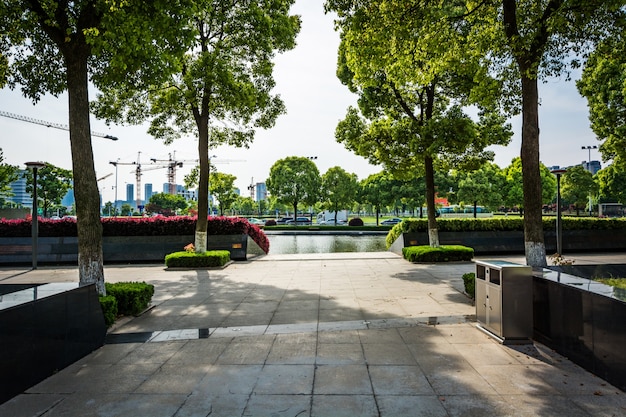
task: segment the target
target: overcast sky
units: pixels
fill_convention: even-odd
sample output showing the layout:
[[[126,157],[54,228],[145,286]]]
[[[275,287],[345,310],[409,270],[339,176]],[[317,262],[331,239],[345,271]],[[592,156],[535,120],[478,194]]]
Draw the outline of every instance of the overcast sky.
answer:
[[[276,89],[286,104],[287,114],[280,117],[273,129],[266,131],[260,130],[249,150],[221,147],[211,151],[219,171],[235,175],[242,195],[248,195],[247,187],[252,183],[265,181],[274,162],[288,156],[318,157],[315,161],[321,173],[336,165],[356,174],[361,179],[382,169],[353,154],[335,141],[334,132],[337,122],[343,118],[348,106],[356,104],[356,98],[335,78],[336,54],[339,38],[333,27],[333,16],[323,14],[323,0],[297,0],[292,11],[302,17],[302,29],[295,49],[277,57],[275,71]],[[573,81],[558,79],[540,85],[541,161],[548,166],[570,166],[588,159],[588,152],[580,147],[599,144],[589,126],[586,102],[577,92]],[[97,137],[93,138],[94,160],[98,178],[113,174],[99,183],[104,202],[113,201],[115,192],[115,169],[109,162],[131,163],[137,160],[140,151],[143,171],[141,195],[144,199],[143,184],[153,183],[153,191],[160,192],[167,179],[167,169],[150,169],[150,158],[167,159],[169,154],[174,153],[177,160],[197,160],[197,141],[190,137],[179,140],[168,147],[148,135],[145,126],[108,126],[92,117],[92,131],[114,135],[120,139],[116,142]],[[68,132],[11,119],[0,116],[0,147],[4,152],[5,163],[22,166],[26,161],[43,161],[71,170],[71,158]],[[0,90],[0,110],[51,122],[67,124],[67,95],[56,98],[48,96],[35,105],[21,96],[20,91]],[[512,119],[514,138],[508,147],[493,147],[499,167],[506,167],[519,152],[521,141],[521,117]],[[134,166],[120,165],[118,169],[118,199],[126,199],[126,183],[135,184]],[[182,184],[184,175],[192,169],[193,163],[184,162],[183,167],[177,170],[177,183]],[[591,160],[600,159],[599,152],[591,150]]]

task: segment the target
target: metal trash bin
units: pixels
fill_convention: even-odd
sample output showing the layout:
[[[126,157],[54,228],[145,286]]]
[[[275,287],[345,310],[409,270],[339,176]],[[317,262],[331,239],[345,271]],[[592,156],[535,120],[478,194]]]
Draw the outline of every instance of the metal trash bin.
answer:
[[[505,344],[522,344],[529,343],[533,333],[533,306],[532,267],[509,262],[493,260],[477,261],[476,266],[475,288],[476,298],[475,302],[478,328]]]

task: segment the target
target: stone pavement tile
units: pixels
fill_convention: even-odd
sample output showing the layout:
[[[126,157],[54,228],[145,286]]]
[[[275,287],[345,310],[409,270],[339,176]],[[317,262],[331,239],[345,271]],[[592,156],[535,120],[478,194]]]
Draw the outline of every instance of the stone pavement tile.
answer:
[[[464,363],[451,363],[434,370],[428,371],[424,370],[425,375],[436,393],[441,396],[457,395],[496,395],[497,391],[483,378],[481,374],[468,364]]]
[[[322,331],[318,332],[317,337],[319,343],[360,343],[360,339],[359,335],[358,330],[341,330],[339,331]]]
[[[139,386],[135,391],[136,393],[155,394],[191,394],[198,383],[202,380],[209,370],[211,365],[192,365],[170,364],[163,364],[156,372],[151,375],[149,379]]]
[[[311,394],[313,388],[314,364],[308,365],[267,365],[263,367],[252,395],[294,395]]]
[[[231,341],[227,339],[210,339],[190,340],[176,352],[174,353],[166,363],[173,365],[205,365],[214,364],[219,356],[222,354]]]
[[[319,321],[322,322],[343,321],[364,320],[364,315],[360,308],[345,308],[341,308],[320,310],[319,313]]]
[[[262,301],[251,302],[249,301],[245,301],[238,305],[233,311],[233,313],[239,313],[252,315],[262,313],[273,313],[277,308],[280,302],[276,300],[264,300]]]
[[[382,395],[427,395],[434,396],[435,394],[429,382],[420,368],[416,365],[414,366],[370,366],[369,370],[374,392],[377,396]]]
[[[260,336],[264,335],[266,333],[268,326],[266,325],[244,326],[222,327],[213,328],[215,327],[211,327],[211,334],[209,339],[215,340],[227,338],[241,337]]]
[[[437,327],[442,335],[448,343],[455,344],[471,344],[490,343],[494,340],[478,329],[474,323],[464,323],[460,324],[442,325]]]
[[[266,334],[274,334],[278,335],[283,334],[290,334],[306,332],[316,332],[318,328],[318,323],[314,321],[306,322],[294,324],[271,324],[267,327]]]
[[[380,417],[448,417],[448,414],[437,396],[433,395],[381,395],[377,394],[376,398],[380,411]]]
[[[422,344],[428,344],[426,343],[434,344],[447,343],[446,339],[441,334],[437,328],[433,326],[421,325],[398,329],[400,335],[404,342],[409,345]]]
[[[170,342],[152,343],[144,343],[131,352],[119,361],[118,364],[124,364],[128,365],[139,364],[160,364],[164,363],[186,344],[188,341],[168,341]]]
[[[372,395],[372,389],[368,371],[366,365],[319,365],[316,369],[315,375],[314,394],[327,394],[344,395],[342,394],[356,395],[360,394],[365,395]]]
[[[307,395],[252,395],[249,399],[248,403],[243,415],[252,417],[263,416],[282,417],[280,416],[291,417],[295,416],[302,417],[306,417],[310,416],[311,402],[311,394]]]
[[[53,409],[55,405],[61,403],[66,397],[66,395],[60,394],[23,394],[17,396],[2,404],[0,404],[0,415],[4,416],[19,417],[43,416],[46,411]]]
[[[479,366],[475,368],[480,374],[485,381],[491,385],[498,394],[508,394],[512,395],[522,393],[530,395],[546,395],[551,394],[556,396],[559,392],[558,388],[548,382],[548,376],[553,373],[559,371],[550,366],[544,365],[527,366],[527,365],[515,364],[517,365],[507,365]]]
[[[267,358],[273,343],[275,335],[264,336],[244,337],[234,339],[216,361],[217,364],[226,365],[245,365],[264,364]]]
[[[371,365],[416,365],[416,362],[409,348],[404,344],[389,344],[367,343],[362,344],[365,356],[366,362]]]
[[[290,365],[305,364],[315,364],[316,356],[316,344],[295,342],[291,343],[284,342],[279,344],[275,342],[272,347],[266,361],[266,364],[286,364]]]
[[[380,415],[374,397],[370,395],[314,395],[311,417],[379,417]]]
[[[359,330],[359,334],[362,344],[402,344],[403,341],[396,328],[389,329]]]
[[[242,395],[224,395],[224,396],[195,392],[187,398],[175,415],[175,417],[196,417],[200,416],[223,417],[227,417],[242,416],[250,394]]]
[[[440,395],[439,400],[448,413],[449,417],[474,417],[497,416],[512,416],[517,417],[522,415],[519,408],[514,407],[507,401],[499,395]],[[539,413],[534,415],[535,417],[540,416],[571,416],[568,414],[543,414]]]
[[[469,363],[475,367],[494,365],[508,365],[519,364],[519,362],[506,352],[507,348],[494,341],[492,343],[470,344],[464,344],[460,346],[456,346],[459,352]]]
[[[581,395],[569,397],[571,401],[594,417],[610,417],[626,415],[626,395],[621,391],[617,389],[610,391],[606,389],[595,395],[581,396]]]
[[[318,318],[318,310],[299,310],[284,310],[275,313],[271,319],[270,324],[283,324],[304,323],[317,322]]]
[[[365,359],[362,347],[359,343],[347,344],[349,343],[319,343],[317,351],[317,364],[326,365],[365,364]]]
[[[514,416],[526,417],[547,416],[587,417],[592,416],[594,417],[603,415],[616,416],[624,415],[620,410],[612,407],[602,409],[603,413],[595,414],[577,404],[566,396],[556,395],[505,395],[503,398],[515,412]]]
[[[317,310],[319,307],[319,299],[313,300],[281,300],[276,311],[278,313],[289,312],[303,310]]]
[[[98,365],[115,364],[136,349],[141,344],[131,343],[125,343],[121,344],[115,344],[105,345],[69,366],[82,366],[83,364]]]
[[[92,365],[86,364],[77,369],[66,369],[48,378],[27,390],[26,393],[65,393],[86,392],[131,393],[152,376],[159,368],[161,364],[153,363],[145,363],[143,364]]]
[[[361,330],[365,330],[368,326],[367,321],[363,320],[352,320],[350,321],[328,322],[319,322],[317,328],[318,326],[318,332],[333,332],[340,331]]]
[[[565,367],[550,367],[553,371],[540,373],[548,385],[552,386],[564,395],[592,395],[597,392],[599,393],[606,392],[614,392],[615,388],[602,379],[586,371],[582,368],[576,365],[569,367],[567,363]],[[537,368],[545,368],[546,366],[539,365]],[[535,370],[535,367],[530,368]]]
[[[307,331],[309,330],[298,333],[291,332],[284,334],[277,334],[274,340],[274,346],[282,344],[291,344],[310,345],[315,347],[317,343],[317,336],[315,331]]]
[[[243,395],[250,395],[256,384],[262,369],[262,365],[211,365],[208,369],[206,375],[195,387],[194,394],[216,396]]]
[[[172,394],[163,395],[143,394],[130,394],[122,395],[118,394],[88,393],[71,395],[47,412],[44,416],[57,417],[77,417],[77,410],[80,410],[80,417],[113,416],[154,417],[172,417],[184,402],[187,396]]]
[[[252,326],[267,325],[271,321],[274,316],[274,312],[257,313],[251,314],[242,312],[234,311],[223,320],[220,325],[226,327],[233,327]]]

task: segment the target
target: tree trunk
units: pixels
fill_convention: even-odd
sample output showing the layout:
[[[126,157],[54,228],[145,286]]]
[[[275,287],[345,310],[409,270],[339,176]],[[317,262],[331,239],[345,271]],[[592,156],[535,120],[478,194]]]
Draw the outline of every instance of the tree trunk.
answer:
[[[542,267],[547,265],[543,231],[542,212],[542,192],[540,170],[539,150],[538,91],[536,78],[530,78],[522,67],[521,71],[522,77],[522,135],[521,154],[524,197],[524,228],[526,261],[528,265]]]
[[[208,212],[209,190],[209,137],[208,116],[201,116],[196,108],[193,109],[198,129],[199,172],[198,195],[198,211],[195,235],[195,251],[198,253],[206,252],[207,244]]]
[[[439,247],[440,245],[438,237],[438,232],[436,219],[435,196],[434,170],[432,157],[426,156],[424,160],[425,171],[426,193],[427,214],[429,243],[431,247]]]
[[[89,110],[87,53],[83,54],[80,50],[66,55],[67,83],[69,102],[69,121],[76,214],[77,218],[79,285],[95,284],[99,294],[105,294],[103,265],[102,242],[102,226],[100,218],[100,199],[93,159],[93,153],[91,141]]]

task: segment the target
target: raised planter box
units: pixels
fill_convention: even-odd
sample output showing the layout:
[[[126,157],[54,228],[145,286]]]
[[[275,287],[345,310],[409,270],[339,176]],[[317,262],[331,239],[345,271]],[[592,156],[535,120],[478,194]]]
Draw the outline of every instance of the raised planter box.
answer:
[[[569,359],[626,392],[626,315],[626,306],[623,291],[597,282],[556,271],[543,269],[534,272],[533,283],[533,317],[534,325],[533,338],[558,352]]]
[[[78,283],[54,283],[52,284],[10,285],[0,285],[0,369],[0,403],[4,402],[102,346],[106,335],[106,328],[102,311],[94,284],[80,287]]]
[[[522,231],[485,231],[451,232],[439,231],[440,245],[461,245],[474,248],[475,254],[493,254],[524,253],[524,235]],[[618,233],[605,230],[564,230],[562,240],[564,253],[571,252],[626,251],[626,233]],[[389,250],[401,255],[403,247],[429,244],[427,232],[418,232],[416,233],[405,233],[395,241]],[[546,250],[548,254],[556,252],[556,233],[552,231],[545,231],[544,235]]]
[[[103,241],[103,255],[105,263],[124,262],[163,262],[166,254],[184,250],[185,246],[194,241],[194,236],[104,236]],[[76,263],[78,256],[78,246],[76,237],[39,237],[38,242],[38,263]],[[247,260],[247,253],[261,254],[261,250],[258,246],[248,235],[209,235],[207,241],[207,250],[229,250],[232,260]],[[0,265],[15,264],[27,264],[32,262],[32,239],[27,237],[19,238],[0,238]]]

